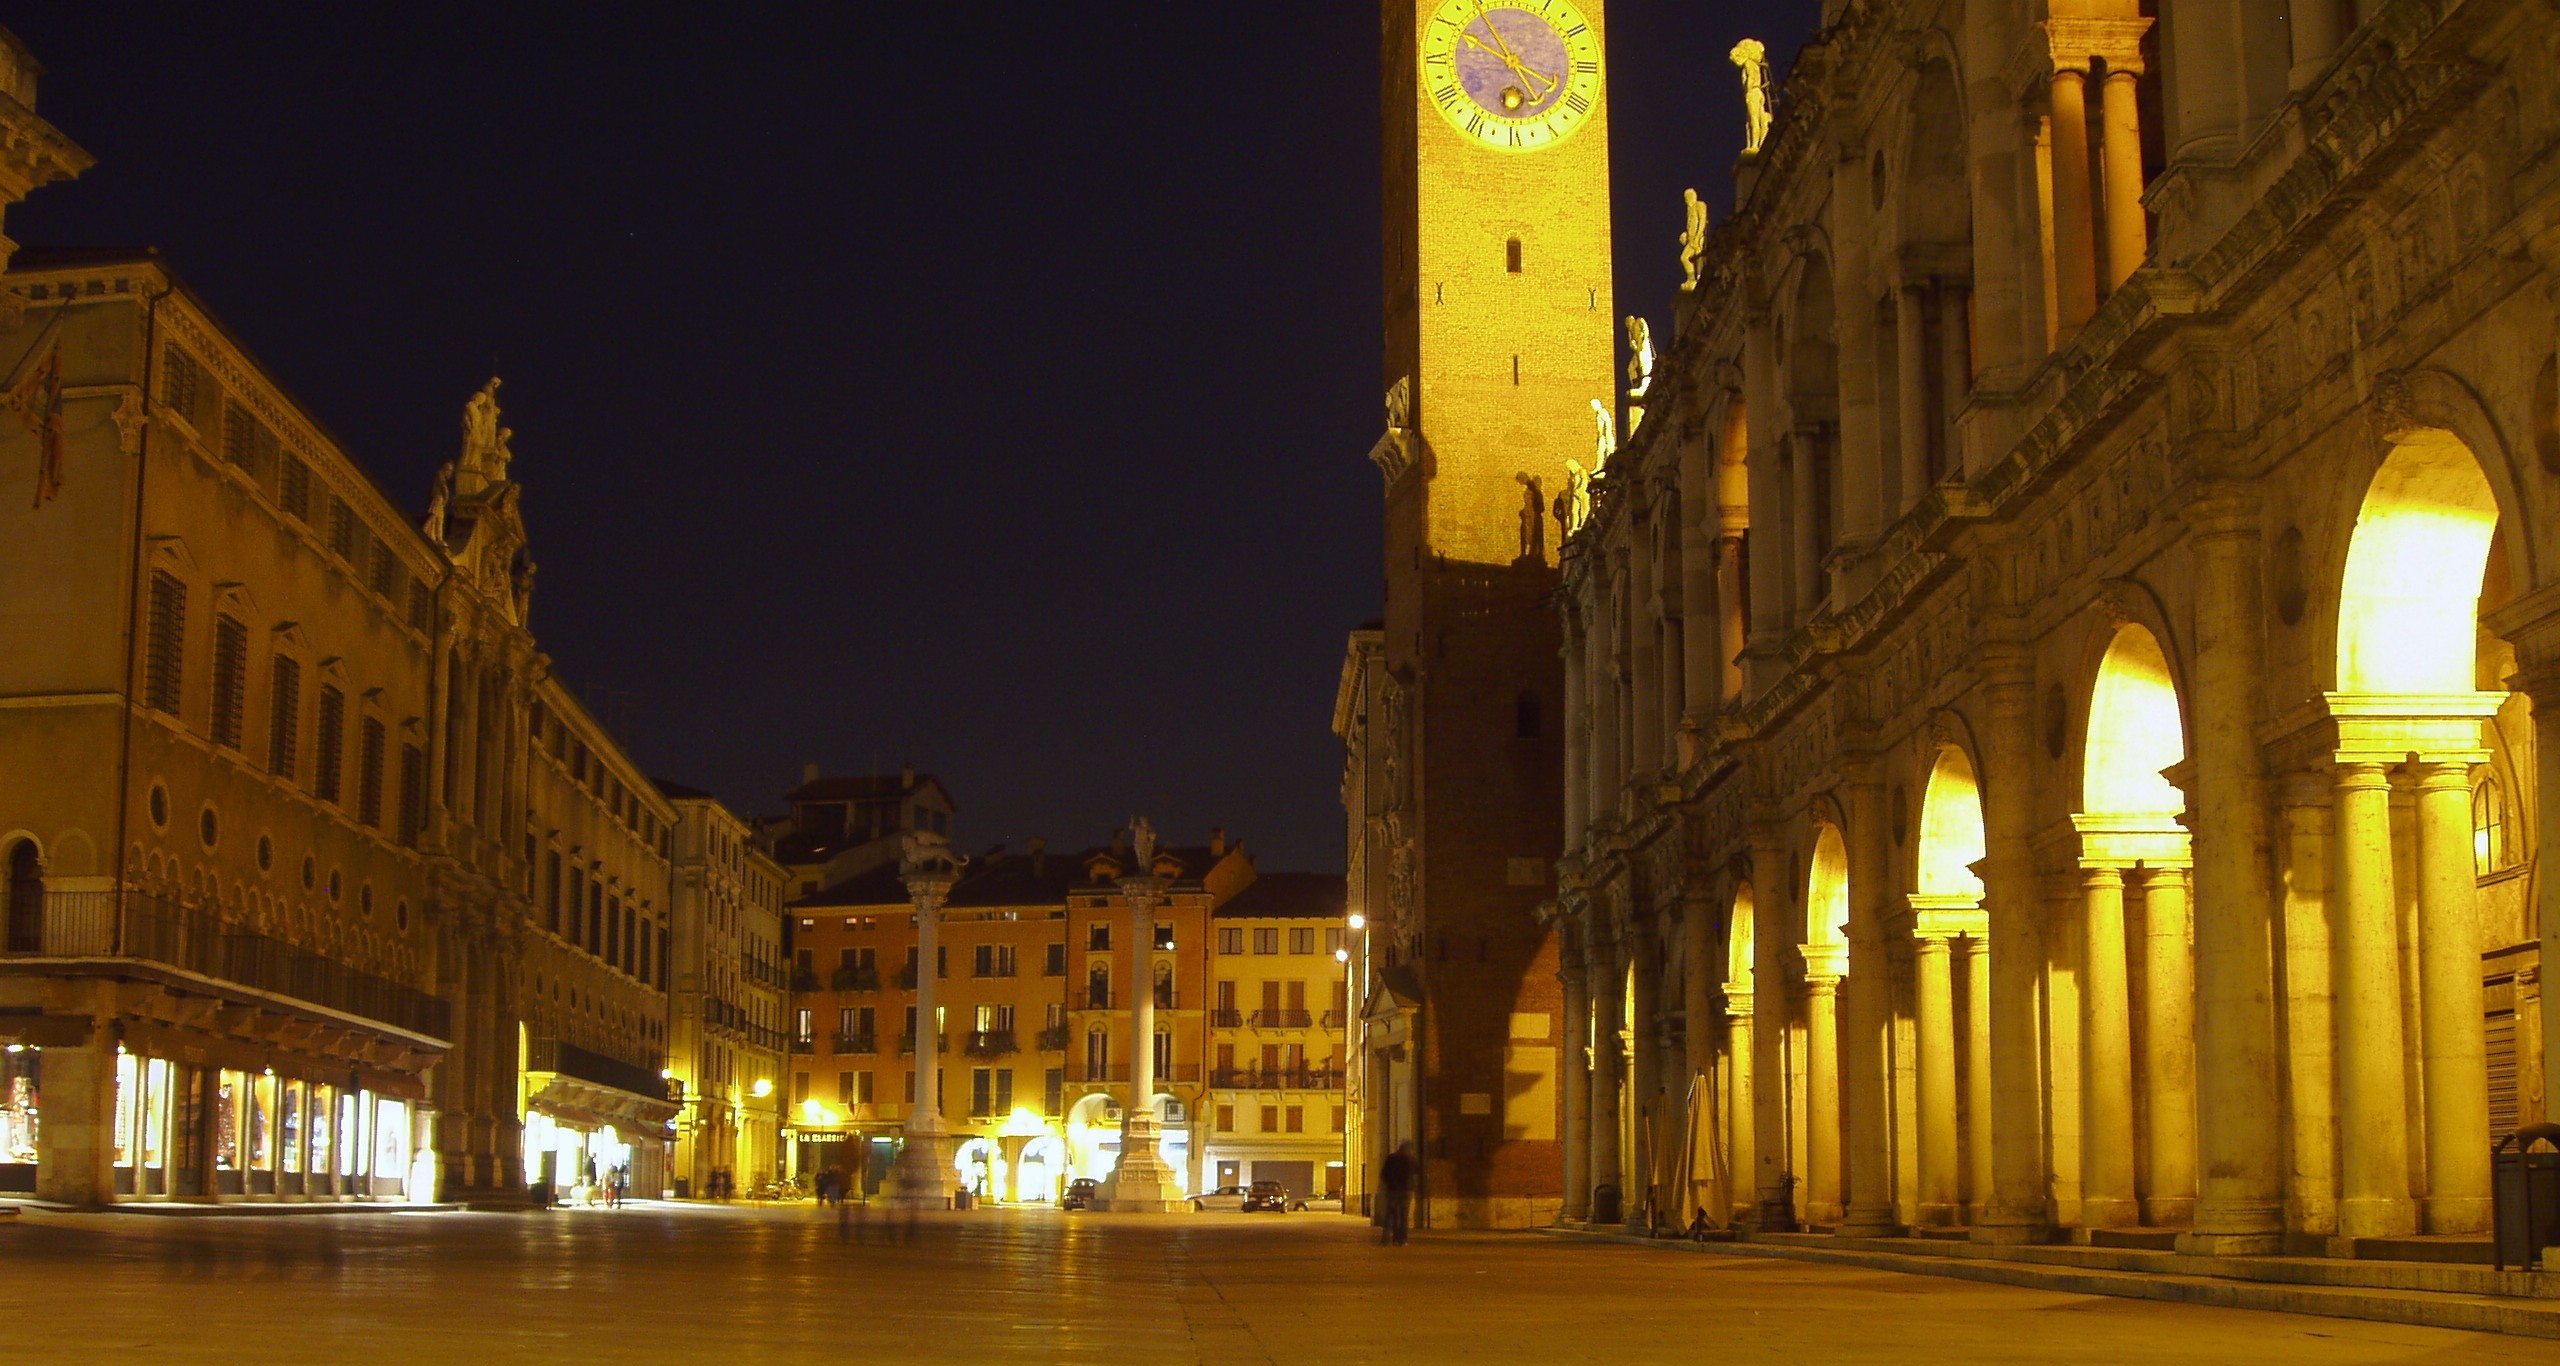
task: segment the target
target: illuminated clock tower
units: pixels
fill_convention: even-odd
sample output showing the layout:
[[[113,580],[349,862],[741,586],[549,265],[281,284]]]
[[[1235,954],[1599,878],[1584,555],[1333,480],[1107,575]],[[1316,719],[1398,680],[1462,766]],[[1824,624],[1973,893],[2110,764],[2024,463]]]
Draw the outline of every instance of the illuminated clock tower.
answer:
[[[1375,980],[1366,1032],[1370,1162],[1409,1139],[1424,1163],[1416,1220],[1440,1226],[1520,1226],[1550,1222],[1561,1205],[1558,1084],[1562,1028],[1555,939],[1535,922],[1561,838],[1562,671],[1552,593],[1560,534],[1548,507],[1564,490],[1569,459],[1592,465],[1596,401],[1615,412],[1605,60],[1600,0],[1383,0],[1385,365],[1389,431],[1372,453],[1385,477],[1385,715],[1372,729],[1386,757],[1383,827],[1375,841],[1388,865],[1386,910],[1368,943]]]

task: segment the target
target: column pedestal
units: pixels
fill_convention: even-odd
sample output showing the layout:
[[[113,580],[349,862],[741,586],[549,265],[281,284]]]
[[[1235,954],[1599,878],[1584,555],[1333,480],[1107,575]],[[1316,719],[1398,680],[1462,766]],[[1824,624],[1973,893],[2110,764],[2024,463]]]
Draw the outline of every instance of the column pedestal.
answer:
[[[930,1097],[920,1093],[919,1109],[912,1112],[898,1155],[873,1200],[874,1205],[893,1210],[937,1210],[950,1208],[958,1177],[952,1163],[955,1148],[938,1115],[921,1108],[930,1105]],[[917,1116],[930,1115],[930,1124],[917,1123]]]
[[[1115,1213],[1164,1213],[1183,1208],[1180,1186],[1172,1170],[1163,1162],[1159,1148],[1159,1132],[1152,1105],[1127,1109],[1118,1161],[1103,1190],[1104,1207]]]

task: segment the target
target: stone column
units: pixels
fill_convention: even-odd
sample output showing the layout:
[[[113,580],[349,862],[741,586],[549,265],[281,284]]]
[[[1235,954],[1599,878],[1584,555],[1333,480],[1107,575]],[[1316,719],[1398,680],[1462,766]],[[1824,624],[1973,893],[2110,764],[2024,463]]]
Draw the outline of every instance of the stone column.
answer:
[[[1807,1216],[1810,1222],[1836,1224],[1843,1218],[1837,994],[1847,955],[1838,945],[1803,945],[1807,997],[1805,1133],[1808,1170],[1803,1177]]]
[[[81,1208],[102,1208],[114,1204],[114,1155],[118,1052],[113,1033],[103,1016],[91,1019],[88,1040],[74,1045],[46,1045],[42,1055],[43,1114],[37,1137],[37,1197]]]
[[[2268,800],[2255,730],[2262,677],[2261,544],[2254,499],[2217,491],[2200,500],[2185,513],[2198,564],[2192,707],[2196,799],[2194,805],[2196,1015],[2194,1040],[2199,1069],[2197,1101],[2197,1160],[2202,1176],[2192,1229],[2180,1249],[2203,1255],[2247,1255],[2277,1251],[2281,1244],[2281,1136],[2278,1121],[2273,982]]]
[[[2292,62],[2288,75],[2290,87],[2301,91],[2315,80],[2355,25],[2350,7],[2352,0],[2296,0],[2285,8],[2290,25]]]
[[[1750,831],[1754,925],[1753,997],[1750,1066],[1753,1076],[1756,1227],[1763,1230],[1792,1228],[1795,1222],[1794,1205],[1787,1188],[1790,1160],[1787,1125],[1788,1081],[1782,1046],[1788,1028],[1786,955],[1794,934],[1785,928],[1793,901],[1786,891],[1790,859],[1784,840],[1775,826],[1755,823]]]
[[[1601,1186],[1615,1186],[1625,1198],[1620,1142],[1623,1077],[1619,1036],[1622,1028],[1623,1000],[1617,940],[1613,931],[1594,931],[1590,957],[1593,980],[1587,986],[1593,1006],[1592,1063],[1589,1140],[1589,1176],[1594,1192]],[[1606,914],[1594,907],[1593,915]]]
[[[1569,852],[1581,847],[1589,819],[1591,770],[1588,754],[1588,690],[1585,680],[1585,652],[1579,607],[1568,600],[1563,634],[1564,690],[1562,723],[1565,758],[1563,789],[1564,825],[1562,848]]]
[[[2482,971],[2470,809],[2471,787],[2467,762],[2419,763],[2416,801],[2418,906],[2423,927],[2419,955],[2427,1187],[2423,1205],[2424,1229],[2433,1234],[2479,1233],[2491,1230],[2490,1142]]]
[[[2243,78],[2231,0],[2167,0],[2162,4],[2170,84],[2167,101],[2172,109],[2169,148],[2172,161],[2202,160],[2214,163],[2227,162],[2237,149]]]
[[[1732,701],[1740,696],[1744,684],[1740,655],[1747,641],[1742,569],[1743,530],[1727,526],[1717,540],[1716,575],[1719,628],[1717,635],[1718,667],[1713,675],[1718,681],[1718,701]]]
[[[1719,1212],[1741,1218],[1757,1205],[1753,1184],[1757,1167],[1757,1121],[1754,1037],[1754,991],[1728,981],[1725,988],[1727,1040],[1726,1044],[1728,1091],[1725,1125],[1727,1132],[1727,1164],[1731,1187],[1730,1210]]]
[[[1844,1236],[1881,1236],[1898,1226],[1892,1194],[1892,1126],[1887,1104],[1887,1036],[1890,1018],[1890,974],[1882,929],[1891,878],[1884,790],[1880,772],[1869,759],[1851,765],[1846,786],[1849,968],[1843,988],[1845,1027],[1838,1054],[1846,1121],[1847,1198],[1840,1226]]]
[[[2286,1095],[2290,1118],[2288,1134],[2290,1168],[2285,1186],[2287,1231],[2326,1237],[2336,1234],[2333,954],[2329,901],[2335,861],[2330,848],[2331,785],[2325,772],[2287,774],[2281,782],[2283,925],[2282,950]]]
[[[1960,955],[1966,982],[1968,1017],[1963,1043],[1965,1074],[1964,1172],[1967,1189],[1967,1223],[1980,1223],[1989,1213],[1995,1178],[1990,1128],[1993,1105],[1990,1029],[1990,975],[1985,939],[1971,934],[1961,941]]]
[[[2057,52],[2050,85],[2054,257],[2061,337],[2068,339],[2094,314],[2097,301],[2097,281],[2085,85],[2088,73],[2085,57]]]
[[[1985,649],[1978,660],[1987,703],[1981,795],[1986,827],[1986,856],[1982,863],[1989,987],[1976,1028],[1988,1027],[1987,1063],[1992,1185],[1987,1197],[1977,1190],[1973,1237],[1984,1242],[2038,1242],[2050,1225],[2044,1155],[2042,1035],[2038,1016],[2041,984],[2046,968],[2038,876],[2029,834],[2033,819],[2033,679],[2031,658],[2022,646],[2000,642]]]
[[[1925,283],[1905,281],[1896,294],[1896,338],[1900,511],[1909,512],[1928,491],[1931,483],[1928,455],[1933,434],[1927,391],[1926,318],[1927,291]]]
[[[2037,233],[2029,213],[2035,201],[2018,193],[2027,180],[2021,172],[2031,150],[2019,123],[2015,91],[1997,74],[2010,62],[2019,38],[2014,17],[1986,6],[1966,6],[1962,14],[1962,69],[1967,75],[1967,126],[1964,132],[1971,217],[1972,287],[1983,371],[1998,380],[2030,356],[2023,349],[2029,330],[2026,318],[2032,307],[2021,267],[2037,258]]]
[[[1915,968],[1918,1116],[1918,1188],[1916,1192],[1916,1219],[1924,1227],[1958,1223],[1961,1214],[1957,1182],[1959,1164],[1956,1066],[1951,971],[1951,937],[1943,932],[1922,932],[1916,939]]]
[[[1646,923],[1633,930],[1622,947],[1632,982],[1632,1019],[1627,1022],[1631,1047],[1631,1077],[1629,1109],[1634,1120],[1630,1159],[1633,1168],[1625,1182],[1630,1196],[1623,1211],[1625,1226],[1632,1231],[1644,1232],[1650,1227],[1650,1203],[1657,1157],[1654,1151],[1655,1129],[1662,1106],[1662,1065],[1659,1026],[1659,958],[1649,916]]]
[[[2183,1227],[2192,1217],[2195,1195],[2195,1065],[2192,1034],[2194,1018],[2187,873],[2185,865],[2151,865],[2141,874],[2145,921],[2144,1092],[2147,1099],[2144,1198],[2145,1222],[2158,1227]]]
[[[2337,997],[2339,1040],[2340,1241],[2415,1233],[2416,1211],[2410,1198],[2399,956],[2395,920],[2390,814],[2390,781],[2383,764],[2342,755],[2336,769],[2334,801],[2338,866],[2340,969]]]
[[[952,1165],[953,1147],[939,1104],[938,974],[937,965],[939,911],[960,871],[946,848],[919,845],[901,865],[901,876],[916,911],[917,931],[915,1098],[902,1127],[902,1146],[875,1199],[890,1209],[947,1209],[957,1177]]]
[[[1569,923],[1562,927],[1559,977],[1562,988],[1563,1054],[1563,1222],[1579,1223],[1588,1219],[1590,1188],[1590,1080],[1588,1045],[1591,1024],[1584,958],[1578,930]]]
[[[2107,251],[2107,284],[2110,291],[2123,283],[2141,263],[2148,251],[2148,226],[2142,196],[2144,189],[2137,104],[2137,80],[2141,69],[2130,54],[2112,54],[2102,88],[2103,147],[2102,156],[2105,240]]]
[[[2082,980],[2083,1112],[2082,1134],[2083,1228],[2130,1226],[2139,1221],[2135,1182],[2130,1000],[2128,986],[2122,868],[2111,866],[2084,866],[2084,960]]]
[[[1110,1179],[1110,1208],[1117,1212],[1161,1212],[1180,1208],[1180,1183],[1163,1161],[1153,1097],[1154,1083],[1153,910],[1165,895],[1165,880],[1151,872],[1121,878],[1118,883],[1131,912],[1131,1100],[1125,1107],[1119,1160]],[[1151,838],[1139,843],[1140,858],[1150,857]]]
[[[1685,1066],[1677,1086],[1671,1089],[1673,1103],[1685,1117],[1694,1085],[1703,1102],[1711,1099],[1720,1021],[1713,996],[1722,976],[1714,951],[1713,905],[1697,872],[1691,872],[1684,892],[1683,921],[1682,1025]],[[1696,1171],[1697,1145],[1692,1144],[1678,1164],[1686,1179],[1695,1182],[1705,1174]],[[1729,1215],[1729,1209],[1713,1209],[1710,1216],[1720,1221]],[[1720,1135],[1702,1134],[1705,1143],[1713,1144]],[[1686,1132],[1686,1124],[1674,1132]]]

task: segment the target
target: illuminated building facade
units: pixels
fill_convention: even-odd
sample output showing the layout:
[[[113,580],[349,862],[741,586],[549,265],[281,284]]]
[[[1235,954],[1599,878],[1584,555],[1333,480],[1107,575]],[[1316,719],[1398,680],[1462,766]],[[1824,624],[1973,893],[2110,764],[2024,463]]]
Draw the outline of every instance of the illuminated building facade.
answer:
[[[528,1127],[618,1124],[635,1191],[654,1191],[664,1132],[666,805],[550,673],[523,623],[531,589],[521,510],[492,386],[469,405],[463,449],[439,480],[422,523],[388,497],[151,253],[63,253],[12,260],[0,301],[0,350],[23,361],[8,383],[30,399],[0,434],[0,620],[0,835],[7,937],[0,941],[0,1184],[83,1206],[128,1199],[455,1199],[522,1204]],[[5,198],[84,167],[86,158],[33,116],[34,64],[0,35],[0,110],[14,150],[0,164]],[[574,930],[547,850],[589,871]]]
[[[1565,1217],[1685,1223],[1693,1208],[1758,1229],[1964,1227],[1976,1241],[2129,1240],[2202,1252],[2351,1251],[2359,1239],[2486,1233],[2491,1141],[2549,1113],[2553,1027],[2538,980],[2560,890],[2531,873],[2559,811],[2542,788],[2560,702],[2560,449],[2551,294],[2560,19],[2523,3],[2258,6],[2056,0],[2044,21],[2005,5],[1832,4],[1784,87],[1767,145],[1740,162],[1737,213],[1710,240],[1647,407],[1563,557],[1568,749],[1557,906],[1567,1017]]]
[[[786,1080],[785,1023],[789,1000],[784,972],[782,890],[788,872],[755,842],[753,828],[706,793],[660,780],[657,786],[677,811],[672,843],[673,893],[670,948],[670,1070],[684,1111],[678,1116],[673,1172],[680,1195],[704,1196],[715,1190],[715,1176],[743,1194],[781,1174],[780,1129]]]
[[[1201,1189],[1279,1180],[1298,1201],[1345,1195],[1347,1111],[1342,1067],[1350,994],[1341,878],[1323,874],[1265,873],[1211,910],[1208,1094]]]
[[[1599,0],[1553,0],[1484,12],[1469,0],[1385,0],[1381,8],[1386,232],[1384,388],[1387,429],[1370,451],[1384,478],[1386,587],[1377,697],[1362,741],[1369,807],[1355,836],[1384,896],[1369,904],[1360,1050],[1369,1105],[1389,1104],[1402,1118],[1366,1133],[1359,1161],[1372,1166],[1398,1142],[1415,1142],[1422,1170],[1415,1219],[1425,1226],[1519,1227],[1550,1221],[1562,1204],[1556,1078],[1560,1033],[1555,934],[1533,915],[1554,875],[1564,699],[1552,594],[1557,584],[1550,501],[1569,500],[1598,456],[1593,423],[1614,388],[1607,96]]]

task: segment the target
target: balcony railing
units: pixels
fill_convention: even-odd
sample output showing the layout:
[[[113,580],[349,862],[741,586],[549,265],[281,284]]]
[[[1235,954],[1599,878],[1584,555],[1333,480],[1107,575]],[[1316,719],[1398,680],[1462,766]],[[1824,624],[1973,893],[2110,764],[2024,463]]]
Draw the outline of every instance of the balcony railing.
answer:
[[[876,967],[845,965],[837,968],[831,976],[830,983],[832,989],[838,992],[876,992],[880,986],[880,976]]]
[[[553,1072],[654,1099],[675,1099],[670,1081],[657,1070],[644,1065],[606,1056],[556,1038],[534,1037],[527,1041],[526,1069],[530,1071]]]
[[[371,974],[278,939],[226,927],[207,909],[190,907],[169,898],[111,891],[47,893],[40,907],[14,913],[0,942],[0,957],[124,958],[155,962],[440,1039],[451,1039],[449,1003],[428,992]]]
[[[1064,1024],[1043,1028],[1037,1037],[1037,1047],[1043,1052],[1056,1052],[1066,1050],[1070,1037],[1070,1031]]]
[[[1113,1009],[1113,993],[1107,988],[1089,988],[1080,998],[1083,1003],[1082,1008],[1092,1010],[1106,1010]]]
[[[904,991],[914,991],[917,985],[918,974],[913,965],[900,968],[895,977],[897,989]]]
[[[1212,1086],[1248,1089],[1308,1089],[1327,1090],[1340,1088],[1342,1081],[1341,1070],[1318,1067],[1292,1068],[1230,1068],[1214,1069],[1211,1074]]]
[[[877,1050],[876,1036],[869,1034],[836,1034],[833,1040],[833,1052],[838,1055],[861,1054],[874,1054]]]
[[[1345,1012],[1337,1010],[1326,1010],[1321,1017],[1321,1024],[1324,1028],[1335,1029],[1344,1027],[1347,1021]]]
[[[1305,1028],[1311,1025],[1310,1013],[1303,1009],[1282,1009],[1278,1010],[1260,1010],[1252,1013],[1251,1024],[1257,1028]]]
[[[1210,1012],[1210,1023],[1213,1028],[1240,1028],[1243,1023],[1243,1013],[1235,1009],[1222,1008]]]
[[[1013,1029],[972,1031],[966,1041],[965,1050],[969,1056],[987,1059],[1016,1055],[1020,1051]]]
[[[813,993],[819,990],[821,985],[818,975],[813,969],[798,969],[793,972],[790,981],[790,990],[797,993]]]
[[[808,1037],[793,1037],[789,1043],[789,1051],[794,1054],[810,1054],[814,1052],[815,1042],[814,1038]]]

